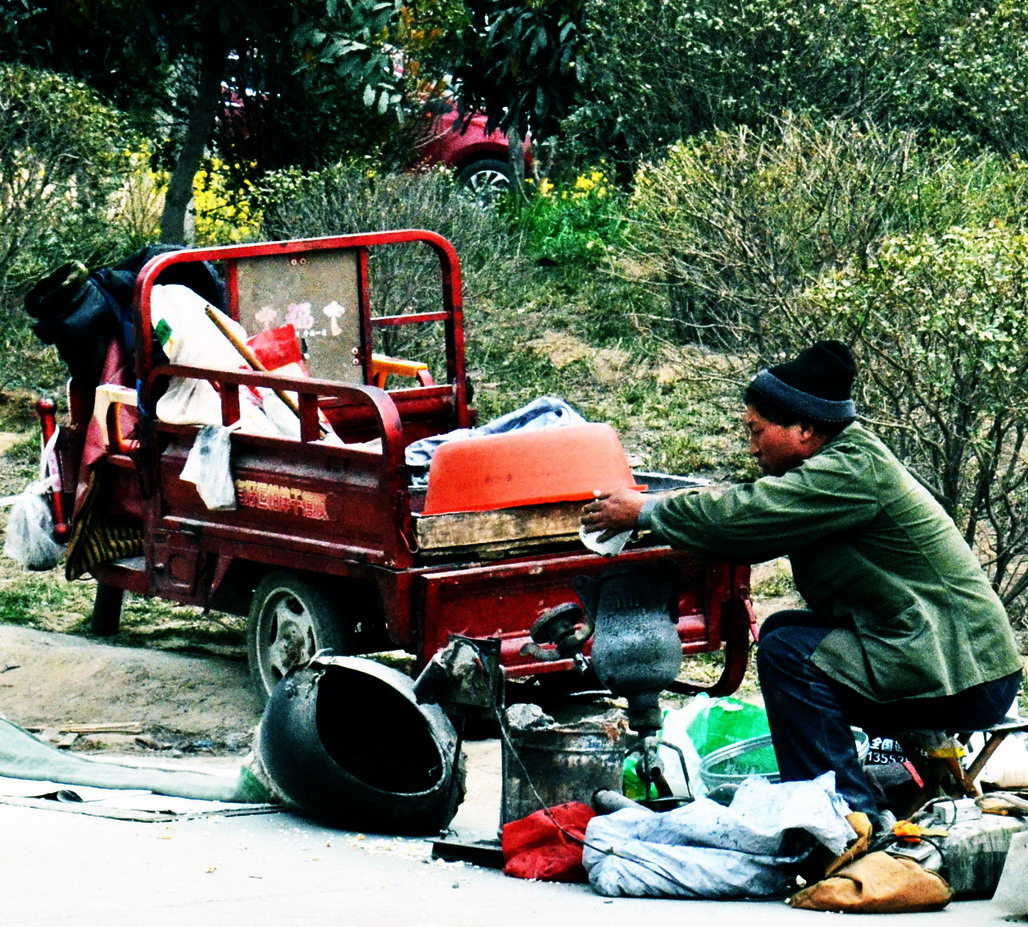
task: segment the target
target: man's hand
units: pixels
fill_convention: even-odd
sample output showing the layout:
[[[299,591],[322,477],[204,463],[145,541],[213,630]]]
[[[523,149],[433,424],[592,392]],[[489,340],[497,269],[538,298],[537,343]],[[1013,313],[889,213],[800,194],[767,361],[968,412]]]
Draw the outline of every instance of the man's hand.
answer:
[[[594,500],[584,506],[581,521],[587,533],[601,532],[599,539],[602,543],[620,533],[635,529],[638,524],[638,517],[644,503],[644,497],[638,490],[622,488],[610,492],[596,491]]]

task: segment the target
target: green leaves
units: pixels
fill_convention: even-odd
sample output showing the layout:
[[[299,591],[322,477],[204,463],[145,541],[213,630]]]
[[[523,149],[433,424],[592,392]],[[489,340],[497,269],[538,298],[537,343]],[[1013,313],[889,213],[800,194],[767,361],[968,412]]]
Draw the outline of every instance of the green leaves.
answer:
[[[88,88],[52,73],[0,64],[0,287],[11,287],[46,268],[48,263],[67,260],[70,246],[80,249],[77,256],[92,259],[89,247],[98,248],[103,237],[115,238],[106,227],[112,198],[128,166],[129,135],[123,116],[102,104]]]
[[[1028,558],[1028,457],[1025,453],[1028,417],[1028,234],[997,221],[981,227],[955,226],[938,233],[889,236],[866,267],[850,266],[822,280],[808,291],[803,302],[817,323],[847,334],[858,350],[865,413],[889,436],[892,445],[964,528],[966,538],[985,556],[995,585],[1007,604],[1020,607],[1028,589],[1024,574]]]
[[[314,79],[315,61],[319,71],[330,73],[362,101],[364,106],[380,115],[392,111],[398,114],[404,98],[404,73],[397,63],[399,49],[389,42],[398,29],[398,22],[403,5],[401,0],[325,0],[324,15],[308,20],[302,20],[293,32],[293,40],[304,53],[305,67]]]
[[[527,4],[501,0],[464,0],[471,27],[458,43],[454,79],[464,107],[485,111],[492,126],[507,132],[513,127],[521,137],[530,133],[538,142],[553,135],[579,98],[580,86],[576,65],[580,42],[579,32],[582,15],[582,0],[540,0]]]

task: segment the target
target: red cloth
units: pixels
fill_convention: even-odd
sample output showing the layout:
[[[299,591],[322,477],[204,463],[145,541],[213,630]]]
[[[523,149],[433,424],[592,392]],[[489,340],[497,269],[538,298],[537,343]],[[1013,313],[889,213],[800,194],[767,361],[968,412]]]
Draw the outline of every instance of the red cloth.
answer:
[[[277,328],[263,331],[247,339],[247,344],[268,371],[277,371],[291,364],[298,364],[303,376],[307,375],[299,342],[294,326],[290,324]]]
[[[92,416],[93,400],[96,384],[89,386],[91,393],[79,395],[76,407],[86,412],[90,417],[86,422],[73,424],[87,424],[79,470],[74,507],[76,515],[81,506],[88,486],[90,471],[106,454],[99,423]],[[127,364],[126,355],[117,338],[111,338],[100,382],[134,387],[134,377]],[[125,509],[135,515],[141,515],[141,498],[134,484],[130,489],[133,498],[123,500]],[[126,427],[127,432],[134,426],[134,411],[123,413],[130,417]],[[76,390],[77,386],[72,379],[70,390]]]
[[[538,811],[522,819],[508,823],[502,828],[502,848],[505,861],[504,874],[518,878],[562,882],[587,882],[587,875],[582,864],[583,848],[586,826],[595,814],[592,808],[580,802],[570,802]]]

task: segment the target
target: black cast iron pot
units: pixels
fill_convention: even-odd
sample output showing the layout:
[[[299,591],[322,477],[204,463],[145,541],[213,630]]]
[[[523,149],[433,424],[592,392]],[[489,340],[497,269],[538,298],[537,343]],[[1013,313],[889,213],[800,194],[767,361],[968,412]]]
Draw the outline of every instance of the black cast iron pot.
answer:
[[[429,835],[443,830],[454,816],[463,790],[454,786],[457,739],[452,723],[438,705],[416,703],[411,679],[398,671],[364,658],[317,656],[308,666],[292,670],[273,690],[258,728],[257,753],[264,772],[288,801],[315,820],[344,829],[396,835]]]

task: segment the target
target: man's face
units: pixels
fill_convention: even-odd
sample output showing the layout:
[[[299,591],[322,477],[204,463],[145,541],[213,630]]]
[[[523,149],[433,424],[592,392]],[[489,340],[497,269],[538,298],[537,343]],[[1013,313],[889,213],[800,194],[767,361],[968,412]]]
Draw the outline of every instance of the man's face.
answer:
[[[761,470],[765,475],[780,476],[797,466],[816,452],[823,442],[809,426],[798,424],[787,426],[778,425],[767,420],[751,407],[747,407],[744,416],[744,423],[748,436],[751,454],[755,457]]]

